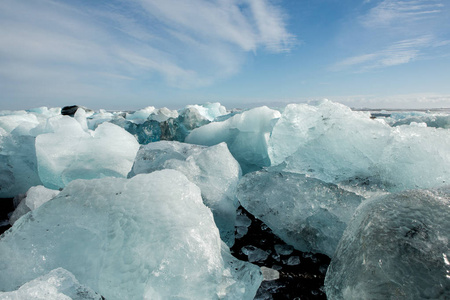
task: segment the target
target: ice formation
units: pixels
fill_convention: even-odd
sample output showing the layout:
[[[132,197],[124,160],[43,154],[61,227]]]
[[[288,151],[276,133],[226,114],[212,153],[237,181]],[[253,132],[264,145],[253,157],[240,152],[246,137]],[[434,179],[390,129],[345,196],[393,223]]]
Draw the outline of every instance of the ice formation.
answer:
[[[236,214],[236,209],[238,205],[235,195],[236,188],[241,175],[240,166],[230,153],[225,143],[209,147],[176,142],[161,141],[149,144],[141,147],[137,154],[132,170],[129,175],[130,178],[136,174],[149,173],[156,170],[167,169],[174,169],[181,172],[200,188],[204,202],[212,211],[222,239],[230,246],[234,243],[234,237]]]
[[[272,229],[280,238],[300,251],[317,252],[332,256],[343,233],[354,212],[363,199],[362,197],[350,192],[340,189],[336,185],[327,183],[314,178],[309,178],[304,175],[292,173],[274,171],[270,172],[265,170],[246,174],[239,183],[237,196],[242,206]]]
[[[427,188],[439,186],[450,180],[450,133],[447,129],[415,126],[401,126],[392,128],[382,119],[371,120],[369,112],[354,111],[343,105],[324,100],[316,105],[298,104],[287,105],[281,117],[273,129],[269,144],[269,153],[272,165],[284,164],[286,171],[301,173],[326,181],[347,186],[374,187],[394,191],[416,188]]]
[[[4,198],[13,197],[18,194],[26,192],[31,186],[41,185],[42,183],[38,175],[37,168],[38,167],[35,146],[35,137],[27,135],[18,135],[8,134],[2,135],[0,132],[0,198]]]
[[[139,148],[139,144],[134,137],[118,126],[108,123],[104,123],[98,126],[94,132],[86,132],[76,120],[70,117],[65,116],[55,121],[53,133],[41,134],[36,137],[36,152],[38,164],[38,170],[39,176],[44,186],[53,189],[57,189],[63,187],[72,180],[81,178],[85,179],[107,177],[107,176],[126,177],[132,166],[136,154]]]
[[[27,192],[25,196],[21,201],[11,216],[9,221],[12,226],[20,217],[33,210],[37,208],[46,202],[50,200],[59,194],[59,190],[54,190],[48,189],[41,185],[39,186],[35,186],[30,188]]]
[[[62,268],[58,268],[48,273],[22,285],[18,290],[10,292],[0,292],[0,300],[21,300],[19,299],[28,300],[104,300],[101,295],[98,294],[88,287],[80,284],[72,274]]]
[[[269,166],[270,162],[268,154],[268,140],[274,123],[280,116],[280,112],[264,106],[246,111],[240,114],[237,114],[230,118],[222,122],[214,122],[193,130],[186,138],[185,142],[196,144],[211,146],[222,142],[226,142],[230,151],[239,163],[240,163],[244,173],[258,169],[265,166]]]
[[[182,297],[188,299],[253,299],[262,277],[259,267],[237,260],[230,255],[228,249],[221,241],[210,210],[203,204],[200,189],[179,172],[174,170],[164,170],[146,174],[140,174],[130,179],[108,178],[71,181],[59,195],[17,221],[0,239],[0,291],[12,291],[25,283],[60,267],[72,273],[81,282],[108,299],[168,299]]]
[[[386,196],[365,202],[356,212],[353,219],[346,230],[329,267],[325,281],[326,291],[328,299],[446,299],[450,299],[450,249],[449,245],[450,231],[450,187],[438,191],[426,190],[414,190]]]

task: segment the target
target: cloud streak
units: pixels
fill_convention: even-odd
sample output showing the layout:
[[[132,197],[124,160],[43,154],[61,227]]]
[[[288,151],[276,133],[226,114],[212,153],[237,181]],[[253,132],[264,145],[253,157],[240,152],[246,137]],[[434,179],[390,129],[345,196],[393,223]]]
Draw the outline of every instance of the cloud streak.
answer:
[[[334,71],[350,70],[356,72],[363,72],[410,63],[422,59],[429,59],[443,54],[448,47],[448,29],[442,26],[449,16],[450,9],[440,0],[412,0],[408,1],[390,0],[364,1],[362,13],[352,23],[352,31],[346,34],[352,34],[354,47],[352,56],[342,59],[329,68]]]
[[[99,94],[106,89],[138,83],[154,87],[159,82],[173,87],[186,88],[208,85],[238,72],[248,53],[255,53],[262,50],[273,53],[289,52],[296,38],[287,31],[283,11],[269,0],[221,0],[217,1],[201,0],[115,0],[101,3],[80,1],[67,2],[54,0],[5,0],[0,3],[0,77],[12,97],[16,97],[25,89],[33,89],[38,81],[40,91],[44,85],[56,93],[68,85],[86,90],[88,85]],[[82,97],[84,92],[77,92]]]

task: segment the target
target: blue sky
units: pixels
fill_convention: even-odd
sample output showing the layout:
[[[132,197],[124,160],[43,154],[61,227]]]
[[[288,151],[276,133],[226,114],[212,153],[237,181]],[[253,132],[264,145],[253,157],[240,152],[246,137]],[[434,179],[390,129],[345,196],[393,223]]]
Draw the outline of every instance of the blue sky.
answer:
[[[187,104],[221,101],[227,108],[261,105],[274,105],[327,98],[354,107],[417,108],[450,107],[450,2],[446,0],[140,0],[110,0],[106,1],[74,0],[1,0],[0,8],[0,109],[22,109],[40,106],[59,106],[79,104],[96,109],[136,109],[148,106],[180,108]]]

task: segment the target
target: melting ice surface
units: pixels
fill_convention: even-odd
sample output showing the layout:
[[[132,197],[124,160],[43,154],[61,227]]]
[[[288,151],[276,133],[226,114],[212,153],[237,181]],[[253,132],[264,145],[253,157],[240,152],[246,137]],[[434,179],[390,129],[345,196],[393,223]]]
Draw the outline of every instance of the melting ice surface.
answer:
[[[340,242],[327,273],[325,284],[328,299],[450,299],[450,265],[448,259],[450,255],[449,241],[450,235],[450,187],[436,191],[430,190],[415,190],[393,194],[376,199],[368,201],[359,208]]]
[[[27,193],[8,221],[15,225],[0,238],[0,291],[20,293],[44,278],[63,268],[84,286],[109,299],[122,298],[153,299],[183,296],[198,299],[252,299],[262,279],[259,268],[235,259],[221,240],[233,245],[235,224],[238,238],[247,238],[249,219],[236,214],[237,200],[252,214],[266,223],[283,241],[298,249],[326,254],[333,258],[327,280],[327,294],[330,299],[403,297],[408,298],[447,298],[449,274],[448,217],[448,203],[448,192],[435,190],[450,183],[450,143],[449,114],[445,112],[390,112],[374,119],[369,112],[354,111],[338,103],[322,101],[312,104],[291,104],[278,110],[265,107],[229,112],[220,104],[189,105],[179,110],[149,107],[133,112],[95,111],[74,107],[70,111],[44,107],[23,111],[0,111],[0,198],[10,198]],[[246,244],[247,258],[260,264],[271,251]],[[302,260],[291,256],[289,264],[302,266]],[[276,288],[278,279],[264,271]]]
[[[77,300],[103,300],[102,296],[97,293],[86,286],[80,284],[74,276],[73,274],[61,268],[58,268],[48,273],[22,285],[18,290],[10,292],[0,292],[0,300],[24,299],[31,300],[68,300],[72,299]]]
[[[88,286],[108,299],[167,299],[181,296],[190,299],[252,299],[262,279],[259,267],[238,261],[231,256],[227,247],[221,241],[210,210],[203,204],[200,189],[179,172],[174,170],[163,170],[147,174],[138,175],[130,179],[112,178],[73,181],[55,198],[18,220],[15,225],[0,238],[0,290],[12,291],[27,282],[45,274],[60,266],[72,273],[79,282]]]
[[[212,210],[217,227],[218,226],[222,239],[231,247],[234,242],[234,237],[236,214],[238,203],[235,196],[236,187],[241,176],[240,166],[230,153],[225,143],[221,143],[217,145],[209,147],[176,142],[161,141],[142,146],[138,152],[132,169],[129,175],[130,178],[136,174],[149,173],[157,170],[166,169],[174,169],[181,172],[201,189],[203,199],[205,204]]]

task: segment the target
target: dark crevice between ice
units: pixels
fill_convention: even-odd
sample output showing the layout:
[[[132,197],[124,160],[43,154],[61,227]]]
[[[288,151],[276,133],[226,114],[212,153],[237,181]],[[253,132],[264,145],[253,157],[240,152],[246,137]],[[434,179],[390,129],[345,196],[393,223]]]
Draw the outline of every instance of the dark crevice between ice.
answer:
[[[261,221],[253,216],[242,207],[238,207],[238,220],[237,225],[244,223],[244,227],[250,222],[245,223],[241,221],[246,217],[251,220],[251,224],[247,227],[248,231],[244,236],[246,230],[242,228],[243,226],[237,227],[236,233],[237,235],[235,243],[230,252],[238,259],[251,262],[261,267],[265,267],[278,271],[280,278],[273,280],[264,280],[261,285],[256,295],[255,299],[259,300],[280,299],[299,299],[303,300],[314,299],[327,299],[323,289],[325,276],[330,260],[326,255],[320,254],[301,252],[286,244],[279,238]]]
[[[14,207],[13,198],[0,198],[0,235],[2,234],[11,227],[11,226],[9,222],[9,214],[13,212],[14,211]]]

